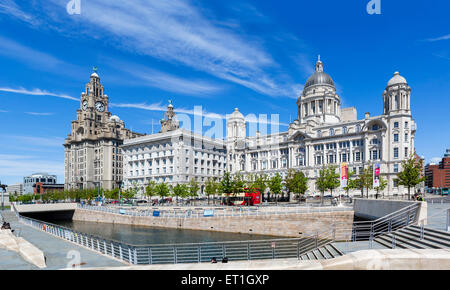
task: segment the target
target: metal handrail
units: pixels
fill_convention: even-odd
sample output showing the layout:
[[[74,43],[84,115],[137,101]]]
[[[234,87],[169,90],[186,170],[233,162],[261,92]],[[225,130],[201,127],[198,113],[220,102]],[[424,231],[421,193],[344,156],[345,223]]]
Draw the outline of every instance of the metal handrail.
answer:
[[[368,221],[354,222],[352,232],[352,241],[368,239],[371,240],[378,235],[385,233],[390,233],[394,230],[403,227],[407,226],[416,222],[418,216],[418,212],[420,205],[418,202],[413,204],[405,207],[396,211],[385,216],[372,221]]]

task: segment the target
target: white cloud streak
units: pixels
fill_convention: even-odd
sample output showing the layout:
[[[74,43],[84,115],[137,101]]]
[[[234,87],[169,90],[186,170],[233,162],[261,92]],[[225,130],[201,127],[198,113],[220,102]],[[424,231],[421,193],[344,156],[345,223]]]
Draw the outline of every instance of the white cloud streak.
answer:
[[[443,40],[447,40],[450,39],[450,34],[446,34],[448,35],[440,36],[442,37],[432,38],[426,39],[426,41],[431,42],[439,41]]]
[[[75,101],[79,101],[79,99],[63,94],[52,93],[44,90],[38,89],[29,90],[22,88],[17,89],[2,87],[0,87],[0,91],[11,93],[21,94],[25,95],[44,96],[52,96],[60,98],[67,99]]]
[[[33,112],[25,112],[25,114],[36,116],[47,116],[54,115],[54,113],[49,113]]]
[[[146,1],[142,0],[126,1],[93,0],[83,2],[81,14],[74,17],[62,17],[62,11],[67,3],[63,1],[52,0],[45,3],[44,13],[58,24],[58,29],[65,30],[72,36],[78,31],[82,31],[84,36],[88,35],[95,38],[106,39],[112,45],[141,55],[148,56],[174,64],[187,66],[214,76],[246,87],[263,94],[275,97],[285,97],[295,93],[295,83],[288,81],[279,75],[280,66],[272,57],[262,45],[263,39],[247,35],[242,31],[237,31],[224,26],[216,25],[218,19],[212,15],[204,15],[201,10],[188,1],[175,0],[169,1]]]

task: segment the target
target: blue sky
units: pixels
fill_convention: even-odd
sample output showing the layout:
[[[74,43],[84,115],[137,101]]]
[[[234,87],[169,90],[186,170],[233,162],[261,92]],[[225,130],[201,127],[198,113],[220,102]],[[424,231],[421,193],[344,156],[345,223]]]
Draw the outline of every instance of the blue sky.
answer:
[[[312,72],[318,53],[324,63],[324,69],[334,79],[344,107],[355,106],[361,119],[366,111],[376,116],[382,112],[382,94],[387,82],[396,70],[406,78],[412,89],[411,103],[413,116],[417,122],[416,151],[429,161],[442,155],[450,145],[450,49],[449,1],[381,0],[381,15],[369,15],[366,11],[367,0],[339,1],[251,1],[237,0],[181,1],[137,1],[81,0],[81,15],[69,15],[66,11],[67,0],[28,1],[0,0],[0,181],[7,183],[21,182],[23,176],[39,171],[57,174],[59,182],[63,183],[64,150],[62,145],[79,108],[78,99],[95,65],[99,68],[99,75],[112,104],[111,111],[125,121],[127,127],[142,133],[152,133],[152,119],[155,124],[161,119],[168,100],[172,99],[176,108],[184,112],[192,110],[195,105],[201,105],[206,112],[226,115],[238,106],[243,115],[280,113],[280,130],[287,130],[285,125],[296,117],[296,100],[307,78]]]

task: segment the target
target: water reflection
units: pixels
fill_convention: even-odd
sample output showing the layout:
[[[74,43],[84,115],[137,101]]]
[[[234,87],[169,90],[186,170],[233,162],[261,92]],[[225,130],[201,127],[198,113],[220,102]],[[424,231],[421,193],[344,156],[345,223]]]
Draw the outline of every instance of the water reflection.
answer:
[[[213,242],[226,241],[249,240],[273,239],[278,237],[261,235],[257,235],[233,233],[216,232],[192,230],[186,230],[163,228],[149,227],[129,225],[102,223],[79,221],[52,221],[53,223],[68,227],[80,232],[90,234],[108,239],[112,239],[136,245],[155,244],[186,243]]]

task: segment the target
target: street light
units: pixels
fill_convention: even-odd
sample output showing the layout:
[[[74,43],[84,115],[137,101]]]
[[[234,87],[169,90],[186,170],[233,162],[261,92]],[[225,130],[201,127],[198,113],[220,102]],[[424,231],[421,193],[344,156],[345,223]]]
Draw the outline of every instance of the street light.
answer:
[[[7,185],[5,185],[1,184],[1,180],[0,182],[0,188],[2,189],[1,198],[1,207],[3,211],[4,209],[4,194],[6,191],[6,189]]]

